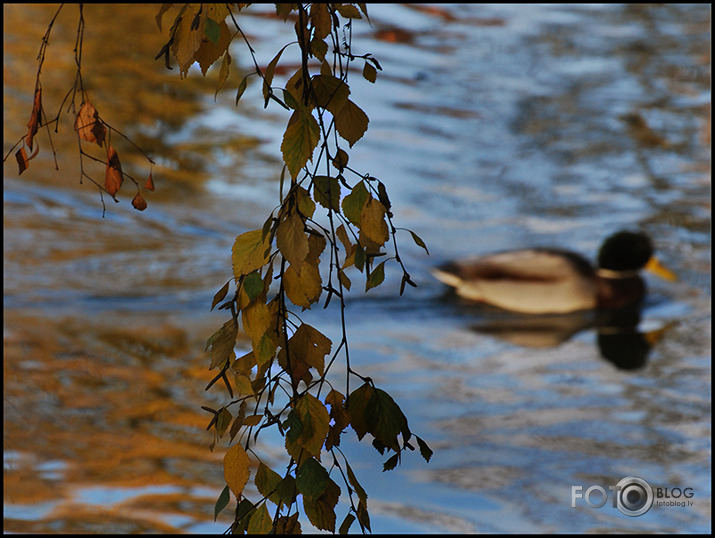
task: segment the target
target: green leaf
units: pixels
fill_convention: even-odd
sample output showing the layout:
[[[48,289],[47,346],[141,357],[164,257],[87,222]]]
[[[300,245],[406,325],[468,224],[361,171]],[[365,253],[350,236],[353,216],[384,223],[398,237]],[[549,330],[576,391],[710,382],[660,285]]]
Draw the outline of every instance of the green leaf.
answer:
[[[333,164],[339,171],[343,171],[346,166],[347,166],[349,161],[349,157],[347,153],[342,149],[338,149],[335,157],[333,160]]]
[[[340,185],[338,179],[334,177],[322,176],[315,176],[313,179],[315,201],[327,209],[330,209],[336,211],[340,211]]]
[[[383,466],[383,472],[392,470],[396,467],[399,462],[399,453],[395,454],[386,461]]]
[[[427,253],[429,256],[429,252],[423,240],[416,234],[412,231],[408,230],[410,233],[412,237],[414,242],[419,246],[423,248]]]
[[[264,503],[252,513],[249,520],[247,530],[249,534],[267,534],[271,532],[272,528],[272,519],[268,511],[268,509],[265,503]]]
[[[346,468],[349,482],[355,490],[361,502],[366,502],[368,497],[364,489],[360,484],[355,476],[353,471],[349,464],[346,461]]]
[[[351,513],[348,513],[342,523],[339,529],[339,534],[348,534],[349,530],[350,527],[355,520],[355,516]]]
[[[384,261],[375,267],[368,277],[366,281],[366,286],[365,291],[369,291],[368,290],[378,286],[384,281],[384,266],[385,262]]]
[[[363,70],[363,77],[367,80],[372,83],[376,82],[377,71],[375,67],[367,62],[365,62]]]
[[[358,520],[362,527],[363,527],[370,531],[370,521],[369,514],[367,510],[367,501],[360,500],[358,505],[357,512],[357,516]]]
[[[250,73],[245,76],[244,76],[239,85],[236,98],[235,104],[238,105],[240,99],[245,91],[247,87],[247,80],[250,75],[255,73]]]
[[[204,30],[205,36],[215,45],[217,45],[220,37],[221,29],[219,23],[210,18],[207,18]]]
[[[287,166],[292,178],[296,178],[300,171],[312,157],[313,152],[317,146],[320,139],[320,129],[317,121],[305,106],[301,106],[293,112],[289,121],[282,141],[281,148],[283,159]]]
[[[348,142],[351,147],[364,135],[368,128],[369,118],[354,102],[348,100],[346,104],[342,106],[338,113],[334,116],[336,129],[339,135]]]
[[[233,418],[232,413],[224,407],[219,413],[215,424],[215,428],[219,436],[221,438],[230,425]]]
[[[260,275],[259,271],[253,271],[244,277],[242,285],[250,301],[252,301],[262,293],[264,289],[264,284],[263,280]]]
[[[214,521],[216,521],[218,514],[226,507],[230,500],[230,488],[227,486],[225,486],[218,498],[215,504],[214,512],[215,514]]]
[[[221,301],[224,299],[228,292],[229,289],[230,279],[215,295],[212,302],[211,310]]]
[[[270,87],[272,83],[275,69],[280,58],[282,54],[286,48],[290,43],[282,47],[266,68],[263,74],[264,76],[264,98],[265,96],[266,87]]]
[[[289,453],[297,461],[301,462],[310,456],[319,456],[328,433],[330,418],[327,410],[322,402],[307,392],[299,401],[289,415],[291,422],[291,428],[286,437],[286,447]]]
[[[282,481],[278,484],[276,493],[278,498],[284,505],[289,506],[294,502],[297,494],[296,480],[292,476],[288,475],[281,480]]]
[[[388,196],[387,191],[384,185],[381,181],[378,181],[378,198],[381,203],[385,206],[386,211],[389,211],[391,208],[391,203]]]
[[[425,442],[419,437],[415,435],[420,452],[425,461],[429,462],[433,454],[433,452]]]
[[[281,504],[281,499],[277,489],[283,478],[277,473],[271,469],[262,462],[260,462],[255,477],[255,484],[260,494],[266,497],[279,507]]]
[[[246,232],[237,237],[232,249],[232,257],[234,278],[238,281],[240,277],[248,274],[262,267],[268,263],[270,251],[270,238],[263,235],[262,230],[255,230]]]
[[[366,412],[367,406],[374,393],[374,389],[367,382],[350,394],[347,401],[347,410],[350,417],[350,424],[356,433],[360,441],[368,431],[367,417]]]
[[[328,478],[328,483],[324,493],[313,502],[303,503],[304,511],[313,525],[319,529],[334,532],[335,528],[336,515],[334,510],[340,496],[340,488],[334,481]]]
[[[302,493],[307,500],[312,502],[322,495],[328,485],[329,477],[328,473],[324,467],[312,457],[302,464],[296,473],[296,484],[298,491]]]
[[[369,197],[369,193],[366,188],[363,181],[361,181],[352,188],[351,193],[344,197],[341,205],[345,216],[351,223],[359,227],[361,224],[361,213]]]
[[[248,499],[244,498],[238,503],[236,510],[236,525],[233,529],[233,532],[243,534],[246,530],[250,516],[254,509],[254,505]],[[358,518],[360,518],[360,513],[358,509]]]
[[[407,424],[407,420],[400,408],[390,396],[389,394],[382,390],[375,388],[374,393],[367,405],[365,410],[366,416],[366,422],[369,432],[386,447],[395,451],[399,451],[399,447],[397,439],[397,435],[401,433],[406,441],[410,436],[410,432]]]
[[[336,117],[349,101],[350,90],[348,85],[342,80],[332,75],[322,75],[314,75],[311,80],[315,98],[315,102],[318,107],[326,109],[332,113]]]

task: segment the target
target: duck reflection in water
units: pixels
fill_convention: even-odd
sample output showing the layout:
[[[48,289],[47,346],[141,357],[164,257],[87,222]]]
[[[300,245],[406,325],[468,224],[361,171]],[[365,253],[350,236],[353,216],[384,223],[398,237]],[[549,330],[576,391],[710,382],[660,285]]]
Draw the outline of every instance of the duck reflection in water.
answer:
[[[473,326],[475,330],[497,336],[516,344],[528,347],[556,346],[583,329],[594,327],[598,330],[598,345],[602,356],[620,369],[629,370],[642,367],[653,344],[661,339],[668,327],[646,333],[638,332],[646,286],[638,271],[646,269],[667,280],[676,280],[675,275],[660,264],[655,257],[652,241],[642,232],[620,231],[605,240],[598,254],[598,264],[595,268],[579,254],[567,250],[551,248],[534,248],[502,252],[448,263],[434,270],[435,277],[451,287],[456,295],[464,302],[485,304],[480,313],[485,314],[494,306],[489,320]]]

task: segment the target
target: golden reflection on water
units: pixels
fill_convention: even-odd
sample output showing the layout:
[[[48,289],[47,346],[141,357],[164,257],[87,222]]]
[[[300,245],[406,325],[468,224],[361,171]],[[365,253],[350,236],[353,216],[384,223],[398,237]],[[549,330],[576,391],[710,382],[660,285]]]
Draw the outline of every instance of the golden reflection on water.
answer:
[[[200,414],[197,404],[207,372],[205,362],[195,355],[201,344],[183,330],[168,323],[154,324],[147,318],[145,327],[113,327],[100,323],[92,325],[71,319],[50,320],[30,315],[17,314],[5,319],[4,372],[5,529],[14,532],[42,532],[50,529],[65,532],[132,532],[180,530],[166,522],[174,515],[184,516],[184,525],[208,519],[222,485],[220,454],[207,450],[211,437],[205,430],[208,418]],[[41,518],[15,519],[6,505],[35,507],[52,500],[51,509]]]

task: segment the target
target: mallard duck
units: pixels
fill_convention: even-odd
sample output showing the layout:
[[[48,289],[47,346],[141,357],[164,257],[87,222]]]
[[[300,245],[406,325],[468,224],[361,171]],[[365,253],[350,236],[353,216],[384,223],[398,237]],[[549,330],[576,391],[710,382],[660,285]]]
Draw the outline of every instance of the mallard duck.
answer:
[[[552,248],[538,248],[509,251],[452,262],[433,270],[436,278],[453,288],[457,295],[467,300],[487,303],[510,311],[533,314],[562,313],[584,310],[620,308],[639,302],[645,294],[645,285],[638,272],[644,268],[668,280],[675,280],[676,276],[660,264],[653,254],[653,244],[648,236],[640,232],[620,231],[605,240],[598,254],[598,267],[594,268],[585,258],[571,251]]]

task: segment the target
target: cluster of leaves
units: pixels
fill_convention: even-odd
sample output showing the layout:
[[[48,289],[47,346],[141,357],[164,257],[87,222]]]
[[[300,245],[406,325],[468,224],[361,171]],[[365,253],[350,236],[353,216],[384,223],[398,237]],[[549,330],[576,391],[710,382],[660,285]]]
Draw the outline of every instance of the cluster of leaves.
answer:
[[[238,235],[232,248],[232,276],[215,295],[211,307],[230,312],[230,317],[207,341],[211,369],[218,371],[206,390],[221,380],[231,400],[218,409],[203,407],[211,416],[207,429],[215,433],[211,448],[227,436],[229,447],[223,459],[225,486],[215,505],[216,516],[230,503],[232,493],[237,503],[231,532],[268,533],[300,533],[300,510],[316,528],[336,532],[336,508],[344,487],[350,507],[338,530],[346,533],[356,520],[363,532],[371,530],[366,494],[340,447],[341,435],[351,427],[361,441],[368,434],[380,455],[389,455],[382,468],[388,472],[400,462],[404,450],[418,450],[427,462],[433,453],[424,441],[410,431],[406,417],[392,397],[351,367],[345,317],[345,296],[353,284],[353,270],[365,277],[365,292],[384,283],[386,262],[393,260],[402,270],[400,294],[413,283],[400,258],[390,200],[383,182],[350,167],[348,150],[366,133],[370,119],[351,98],[348,76],[357,61],[364,79],[374,84],[381,66],[369,53],[359,56],[352,53],[352,21],[368,17],[365,4],[275,4],[278,17],[294,22],[296,41],[286,44],[262,70],[247,38],[236,19],[244,4],[162,4],[155,21],[161,31],[163,17],[171,10],[177,10],[166,41],[158,55],[169,69],[176,60],[182,79],[197,62],[203,74],[221,59],[216,93],[224,87],[231,68],[230,44],[239,35],[250,52],[254,69],[240,81],[235,99],[238,104],[252,75],[261,80],[264,105],[275,102],[290,113],[280,148],[284,163],[280,178],[279,202],[261,227]],[[59,109],[69,100],[80,150],[81,179],[86,177],[114,199],[126,175],[109,140],[114,130],[100,116],[83,89],[81,70],[81,48],[84,23],[81,4],[75,52],[77,79]],[[342,334],[337,346],[325,334],[303,321],[295,309],[308,310],[323,298],[326,309],[333,298],[339,303]],[[16,145],[23,144],[16,156],[22,174],[32,157],[27,157],[39,128],[59,121],[42,121],[40,72],[54,18],[42,42],[34,103],[28,133]],[[272,469],[255,449],[260,432],[273,427],[285,440],[287,462],[280,473]],[[82,156],[105,163],[105,181],[102,186],[83,171]],[[297,52],[293,63],[283,61],[282,71],[292,73],[281,86],[273,78],[288,50]],[[251,342],[250,352],[235,356],[239,326]],[[82,141],[106,148],[106,160],[91,157],[83,148]],[[261,498],[249,500],[244,492],[251,475]],[[147,208],[134,178],[137,189],[133,207]],[[342,355],[345,367],[337,387],[335,371]],[[421,238],[407,229],[416,244],[427,250]],[[145,188],[153,191],[151,172]]]
[[[126,176],[133,182],[137,190],[132,202],[133,207],[141,211],[147,208],[147,203],[143,197],[137,180],[122,170],[117,150],[110,144],[113,132],[125,139],[144,155],[153,166],[154,161],[124,135],[104,121],[90,101],[83,83],[81,66],[82,58],[82,41],[85,25],[82,5],[80,3],[77,36],[73,52],[77,69],[74,83],[65,96],[54,119],[48,120],[42,103],[41,71],[53,26],[64,5],[60,6],[50,23],[42,41],[38,57],[38,66],[31,117],[28,123],[28,133],[13,146],[4,159],[5,162],[15,149],[20,146],[14,155],[19,167],[20,176],[29,166],[30,161],[38,155],[40,147],[38,143],[33,153],[37,133],[41,127],[46,127],[55,160],[55,167],[58,168],[49,126],[55,124],[54,132],[58,133],[60,116],[66,102],[68,112],[75,118],[74,127],[77,137],[80,160],[80,184],[85,178],[97,186],[104,209],[104,194],[108,194],[117,203],[116,195]],[[84,158],[105,164],[105,181],[101,183],[85,172]],[[86,151],[82,141],[106,148],[106,159],[95,157]],[[143,187],[147,190],[155,190],[151,170]]]
[[[227,505],[232,491],[238,502],[232,531],[291,533],[299,532],[299,496],[306,516],[317,529],[336,531],[336,507],[342,491],[335,477],[343,480],[351,506],[338,530],[345,533],[356,519],[363,531],[370,529],[366,494],[340,448],[341,434],[350,426],[361,440],[369,433],[379,454],[392,453],[382,469],[393,470],[414,439],[426,461],[432,454],[427,444],[410,431],[405,414],[390,396],[351,368],[345,328],[344,295],[353,286],[347,271],[351,266],[365,275],[365,291],[383,283],[386,262],[394,258],[403,270],[401,293],[407,283],[414,286],[398,255],[389,197],[382,181],[351,169],[347,151],[367,132],[369,117],[350,99],[349,64],[361,58],[363,78],[374,83],[380,64],[371,55],[353,56],[350,44],[351,20],[368,16],[364,5],[330,4],[278,4],[277,15],[293,21],[297,41],[284,46],[262,70],[234,15],[224,6],[183,6],[172,24],[169,40],[159,53],[169,67],[172,53],[183,77],[195,61],[205,75],[209,65],[222,57],[217,93],[228,77],[231,60],[228,47],[233,38],[223,17],[229,16],[251,52],[255,68],[238,84],[237,103],[245,92],[248,76],[260,77],[265,105],[272,100],[290,112],[281,147],[283,162],[280,202],[261,227],[237,236],[232,251],[233,276],[215,295],[212,306],[231,311],[231,318],[209,338],[210,368],[219,370],[207,389],[221,379],[232,400],[219,409],[204,408],[213,415],[209,426],[215,433],[214,443],[227,434],[232,445],[224,456],[224,474],[227,485],[216,503],[216,515]],[[340,300],[343,332],[338,346],[316,328],[302,321],[292,308],[310,309],[325,294],[325,308],[334,296]],[[252,449],[261,430],[274,426],[284,438],[288,461],[281,474],[272,469]],[[285,70],[292,74],[282,86],[274,85],[274,73],[286,50],[295,44],[301,60]],[[328,372],[341,352],[346,360],[345,389],[343,393],[328,380]],[[251,501],[243,493],[251,474],[251,453],[259,462],[253,481],[262,498]],[[251,351],[238,357],[234,351],[240,325],[251,341]],[[394,255],[377,262],[392,238]],[[357,378],[361,386],[350,392],[351,378]],[[158,25],[168,8],[164,4],[157,18]],[[327,269],[321,272],[321,257],[328,258]],[[422,240],[410,231],[415,242],[424,248]]]

